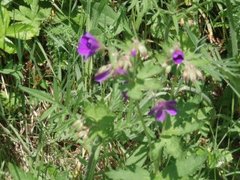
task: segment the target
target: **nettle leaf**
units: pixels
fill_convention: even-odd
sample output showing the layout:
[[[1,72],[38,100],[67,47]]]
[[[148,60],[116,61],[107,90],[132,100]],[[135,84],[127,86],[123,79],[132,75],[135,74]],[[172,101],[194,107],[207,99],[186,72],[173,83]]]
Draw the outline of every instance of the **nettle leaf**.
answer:
[[[20,39],[23,40],[28,40],[35,36],[37,36],[39,33],[39,27],[34,27],[28,24],[16,23],[15,24],[11,24],[8,28],[6,33],[6,37],[7,36]]]
[[[143,63],[143,67],[139,69],[137,76],[137,78],[141,79],[145,79],[151,77],[160,73],[161,73],[161,69],[162,70],[160,66],[153,64],[153,62],[151,61],[147,61]]]
[[[136,166],[133,166],[126,169],[113,170],[106,173],[107,177],[113,180],[123,180],[127,179],[136,180],[142,179],[146,180],[150,180],[150,173],[146,170],[140,167]]]

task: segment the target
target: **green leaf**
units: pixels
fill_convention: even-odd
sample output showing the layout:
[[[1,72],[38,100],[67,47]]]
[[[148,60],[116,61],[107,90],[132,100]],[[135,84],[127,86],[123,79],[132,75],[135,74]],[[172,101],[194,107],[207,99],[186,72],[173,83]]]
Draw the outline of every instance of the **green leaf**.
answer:
[[[38,178],[34,178],[33,174],[25,172],[21,169],[17,167],[17,166],[10,163],[8,164],[8,168],[13,179],[16,180],[34,180]]]
[[[1,3],[1,5],[5,6],[14,0],[2,0]]]
[[[206,161],[207,157],[206,155],[191,155],[191,156],[183,158],[181,158],[177,159],[176,164],[177,169],[178,173],[179,176],[182,177],[189,175],[191,175],[197,171],[197,170],[201,168],[201,167],[204,163]]]
[[[207,158],[207,155],[205,154],[200,155],[192,154],[193,155],[178,158],[176,161],[172,161],[170,165],[165,168],[159,175],[160,179],[180,179],[180,177],[183,178],[191,178],[190,176],[197,172],[198,169],[202,169],[201,168],[204,164]]]
[[[22,91],[26,92],[31,95],[35,97],[39,100],[45,101],[48,102],[53,103],[55,102],[52,96],[49,94],[43,91],[33,89],[22,86],[19,86],[19,87]]]
[[[18,21],[23,24],[31,25],[38,30],[41,23],[41,22],[48,18],[50,16],[51,10],[50,8],[39,8],[39,6],[37,2],[33,2],[35,3],[31,4],[31,8],[30,8],[23,6],[19,6],[19,10],[15,10],[14,13],[15,14],[10,15],[15,19],[13,20]]]
[[[174,136],[173,136],[169,138],[167,137],[162,137],[161,139],[161,143],[164,148],[164,149],[167,153],[168,154],[174,157],[174,158],[178,158],[181,157],[183,152],[182,147],[181,141],[180,137]]]
[[[0,73],[4,74],[8,74],[13,76],[18,80],[24,79],[23,78],[23,73],[22,75],[21,71],[16,70],[12,69],[2,69],[1,71],[0,69]]]
[[[12,54],[16,52],[16,47],[12,41],[6,37],[2,37],[1,39],[0,37],[0,48],[6,52],[10,54]]]
[[[6,33],[6,37],[7,36],[19,39],[26,40],[31,39],[33,37],[38,35],[39,33],[39,29],[38,27],[34,27],[30,25],[26,24],[18,23],[14,23],[16,24],[11,24],[8,28]]]
[[[128,91],[128,96],[133,99],[137,100],[142,99],[143,93],[142,94],[143,85],[142,85],[138,83],[134,83],[136,84],[131,84]]]
[[[161,69],[160,66],[153,64],[152,61],[148,61],[144,62],[143,66],[139,71],[137,75],[137,78],[142,79],[148,78],[158,74],[161,73]]]
[[[124,180],[128,179],[135,180],[139,180],[141,179],[148,180],[152,179],[150,177],[150,173],[146,170],[140,167],[136,166],[132,167],[130,167],[126,169],[113,170],[106,173],[106,174],[110,179],[115,180]]]
[[[135,165],[141,167],[144,163],[146,161],[147,155],[147,146],[145,145],[141,145],[136,149],[135,149],[127,159],[125,163],[125,165],[129,166],[130,165]]]
[[[96,134],[102,138],[112,138],[114,133],[113,130],[114,132],[114,126],[113,122],[115,118],[114,116],[104,116],[103,118],[96,123],[94,124],[93,125],[90,130],[90,136],[92,135],[96,135]]]
[[[160,85],[160,80],[153,78],[148,78],[150,79],[145,79],[144,82],[144,90],[160,90],[162,87],[161,83]]]
[[[10,17],[9,13],[6,8],[2,7],[0,3],[0,38],[4,38],[5,37],[6,29],[8,28],[10,21]]]
[[[177,127],[172,126],[168,129],[163,132],[162,135],[170,136],[175,135],[179,135],[177,136],[187,134],[200,129],[202,127],[203,123],[202,121],[193,121],[191,122],[185,122],[180,125],[176,126]]]
[[[112,25],[117,21],[119,14],[118,14],[110,7],[102,3],[100,3],[96,2],[96,4],[95,2],[92,8],[93,17],[95,18],[95,22],[96,20],[101,26],[105,27],[107,25]]]
[[[85,109],[85,115],[90,118],[95,120],[96,122],[101,120],[103,117],[108,116],[111,114],[111,113],[104,103],[102,102],[103,103],[93,104],[88,104],[86,108]]]

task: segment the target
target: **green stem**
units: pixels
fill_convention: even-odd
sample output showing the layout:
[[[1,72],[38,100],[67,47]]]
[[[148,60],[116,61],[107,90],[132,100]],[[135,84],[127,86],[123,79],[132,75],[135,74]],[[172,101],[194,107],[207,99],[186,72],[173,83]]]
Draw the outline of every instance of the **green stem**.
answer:
[[[147,138],[150,151],[149,156],[152,166],[153,171],[154,169],[154,175],[157,171],[158,167],[155,167],[154,163],[153,162],[152,164],[153,160],[152,154],[153,148],[151,137],[144,122],[143,117],[139,104],[137,104],[137,106],[136,106],[138,111],[139,117],[140,120],[144,130],[144,132]]]
[[[233,8],[233,7],[230,0],[226,0],[227,12],[226,10],[227,14],[229,23],[230,31],[231,44],[232,52],[232,56],[237,56],[238,52],[238,43],[237,32],[235,31],[235,27],[233,13],[234,15]]]
[[[101,147],[98,138],[93,145],[91,151],[91,155],[90,155],[87,167],[87,170],[84,180],[93,180],[94,178],[94,173],[97,162],[98,156],[99,156],[100,148]]]

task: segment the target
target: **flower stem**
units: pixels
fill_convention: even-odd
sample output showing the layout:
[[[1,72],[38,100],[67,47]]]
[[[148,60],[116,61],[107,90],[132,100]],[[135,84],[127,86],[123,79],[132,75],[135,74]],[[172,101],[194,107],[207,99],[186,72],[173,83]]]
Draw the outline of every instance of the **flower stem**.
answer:
[[[145,135],[146,135],[148,142],[149,148],[150,154],[149,152],[149,156],[151,163],[153,171],[154,169],[154,175],[157,171],[157,168],[159,167],[155,167],[154,163],[152,163],[153,161],[152,153],[153,149],[153,145],[152,143],[151,136],[148,131],[143,119],[143,117],[139,104],[137,104],[137,107],[136,105],[138,112],[139,118],[143,127]]]
[[[86,174],[84,180],[90,180],[94,179],[94,173],[97,161],[99,154],[101,145],[100,147],[100,144],[102,144],[97,141],[99,141],[98,138],[97,139],[93,145],[91,149],[91,155],[90,155],[88,163],[87,168]]]

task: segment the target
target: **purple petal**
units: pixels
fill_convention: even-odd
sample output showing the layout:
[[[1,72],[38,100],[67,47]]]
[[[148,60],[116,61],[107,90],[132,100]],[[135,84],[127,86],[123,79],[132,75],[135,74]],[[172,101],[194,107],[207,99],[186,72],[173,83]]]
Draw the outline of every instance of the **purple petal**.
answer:
[[[86,60],[91,56],[95,54],[99,49],[100,48],[100,44],[96,38],[94,36],[87,32],[88,33],[86,33],[82,36],[78,45],[78,53],[85,58],[83,59]]]
[[[175,50],[172,55],[172,58],[175,64],[179,64],[183,62],[182,61],[184,60],[184,55],[183,51],[179,50]]]
[[[157,107],[159,106],[155,106],[149,111],[148,115],[155,115],[155,114],[159,108]]]
[[[176,101],[166,101],[165,104],[165,109],[168,113],[169,114],[173,116],[177,114],[177,111],[175,107],[176,107]]]
[[[123,67],[119,67],[114,70],[114,74],[121,75],[123,75],[127,73],[127,72]]]
[[[177,106],[176,105],[176,101],[172,100],[170,101],[165,101],[164,103],[164,107],[165,105],[166,109],[173,107]]]
[[[157,111],[157,112],[155,116],[158,122],[159,121],[163,122],[165,120],[166,116],[166,112],[162,110],[161,110]]]
[[[134,57],[137,55],[137,50],[136,49],[132,49],[131,52],[131,56]]]
[[[175,116],[177,113],[177,111],[175,107],[176,105],[176,101],[172,100],[170,101],[162,101],[157,103],[157,105],[156,105],[152,108],[148,114],[149,115],[154,115],[157,121],[161,121],[162,122],[164,121],[166,117],[166,113],[167,113],[172,116]]]
[[[177,110],[175,109],[166,109],[166,111],[169,115],[174,116],[177,114]]]
[[[111,69],[107,69],[104,71],[100,72],[95,75],[95,81],[99,82],[100,83],[101,83],[109,78],[111,74]]]

